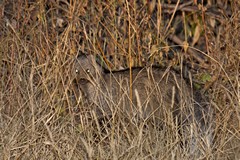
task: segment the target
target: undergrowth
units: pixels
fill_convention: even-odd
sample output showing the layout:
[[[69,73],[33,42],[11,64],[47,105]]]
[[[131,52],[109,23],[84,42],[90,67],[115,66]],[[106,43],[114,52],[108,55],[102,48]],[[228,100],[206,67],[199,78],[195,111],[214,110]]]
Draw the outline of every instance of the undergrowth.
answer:
[[[164,129],[160,130],[155,128],[147,129],[144,124],[135,125],[126,123],[119,115],[102,123],[90,109],[82,105],[81,98],[76,102],[72,102],[71,92],[76,92],[72,86],[71,72],[73,59],[81,52],[101,55],[109,68],[113,70],[130,67],[155,65],[162,66],[171,66],[178,69],[182,66],[188,66],[195,88],[205,94],[215,112],[213,121],[214,136],[212,147],[204,154],[203,158],[210,159],[240,159],[240,68],[240,48],[239,44],[240,36],[240,3],[236,0],[216,1],[208,0],[204,2],[172,0],[166,1],[160,0],[144,1],[77,1],[73,0],[51,1],[41,0],[37,1],[27,0],[23,1],[11,0],[2,0],[0,4],[0,71],[1,84],[0,91],[0,153],[2,159],[189,159],[193,157],[186,157],[175,130]]]

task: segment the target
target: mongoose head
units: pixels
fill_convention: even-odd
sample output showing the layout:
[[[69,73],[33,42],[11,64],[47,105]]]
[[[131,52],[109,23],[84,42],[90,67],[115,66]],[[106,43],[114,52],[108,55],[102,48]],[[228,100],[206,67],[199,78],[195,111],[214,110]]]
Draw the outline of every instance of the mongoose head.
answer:
[[[83,95],[87,98],[89,102],[94,102],[96,97],[95,97],[97,93],[97,87],[99,86],[101,77],[103,76],[103,70],[101,66],[97,63],[94,55],[86,54],[81,54],[81,55],[77,57],[73,64],[72,74],[74,79],[74,81],[77,87],[78,88],[82,91]]]
[[[87,55],[83,54],[79,56],[78,56],[74,63],[73,70],[73,75],[77,82],[78,83],[83,84],[88,83],[92,83],[96,81],[101,75],[103,71],[101,67],[96,61],[95,57],[92,55]]]

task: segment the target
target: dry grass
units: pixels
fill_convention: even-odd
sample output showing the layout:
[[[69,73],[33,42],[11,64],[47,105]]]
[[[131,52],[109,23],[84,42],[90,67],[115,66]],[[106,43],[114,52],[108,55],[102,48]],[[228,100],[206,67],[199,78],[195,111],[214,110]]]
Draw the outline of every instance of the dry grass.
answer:
[[[54,1],[21,1],[13,0],[0,2],[0,76],[1,80],[0,95],[0,151],[1,159],[191,159],[180,145],[176,128],[165,128],[161,130],[154,128],[146,129],[144,123],[140,124],[128,123],[122,119],[120,114],[106,122],[96,121],[97,117],[88,108],[84,108],[80,99],[77,106],[68,94],[74,90],[71,86],[71,62],[80,50],[93,54],[99,54],[103,56],[112,70],[121,67],[143,66],[152,64],[171,65],[177,68],[182,65],[182,60],[188,65],[192,66],[190,71],[197,88],[202,89],[209,98],[212,107],[215,111],[214,141],[211,149],[203,155],[208,159],[240,159],[240,66],[240,32],[239,13],[240,5],[237,0],[220,2],[216,4],[221,10],[216,10],[210,0],[204,6],[209,8],[205,11],[200,9],[193,3],[180,3],[180,8],[176,9],[177,3],[172,2],[154,1],[129,2],[125,1],[76,1],[72,0]]]

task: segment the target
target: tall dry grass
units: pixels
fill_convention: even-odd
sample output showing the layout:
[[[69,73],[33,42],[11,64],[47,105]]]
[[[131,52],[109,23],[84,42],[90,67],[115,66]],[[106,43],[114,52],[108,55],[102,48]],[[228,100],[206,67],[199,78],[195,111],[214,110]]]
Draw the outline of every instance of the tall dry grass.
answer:
[[[0,76],[1,80],[0,95],[0,151],[2,159],[191,159],[182,148],[175,129],[146,129],[143,124],[135,125],[126,123],[119,115],[108,121],[102,122],[87,108],[82,107],[82,101],[73,102],[69,93],[74,92],[71,83],[72,79],[70,75],[73,58],[77,55],[79,50],[94,54],[101,54],[112,70],[122,67],[142,66],[154,64],[161,65],[171,65],[178,69],[184,63],[191,67],[190,71],[196,88],[201,89],[209,99],[211,106],[215,111],[214,141],[210,149],[205,149],[203,158],[210,159],[240,159],[240,119],[239,115],[240,103],[239,73],[240,59],[239,2],[227,0],[223,2],[209,0],[202,5],[194,1],[187,2],[173,1],[80,1],[69,0],[57,1],[29,1],[5,0],[0,2]]]

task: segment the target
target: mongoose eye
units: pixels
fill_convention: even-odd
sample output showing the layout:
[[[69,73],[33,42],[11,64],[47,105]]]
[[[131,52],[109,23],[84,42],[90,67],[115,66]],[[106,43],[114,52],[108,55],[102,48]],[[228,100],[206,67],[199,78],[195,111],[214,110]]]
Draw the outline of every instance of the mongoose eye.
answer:
[[[79,72],[78,68],[77,70],[76,68],[75,73],[77,73],[78,75]]]
[[[86,73],[88,73],[89,75],[90,71],[89,69],[88,69],[86,69]]]

